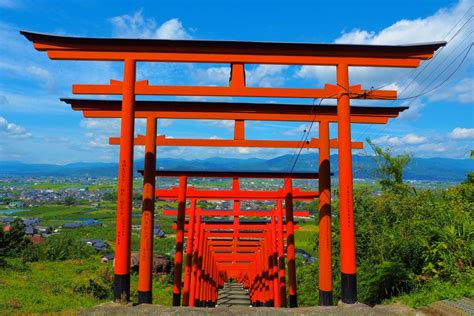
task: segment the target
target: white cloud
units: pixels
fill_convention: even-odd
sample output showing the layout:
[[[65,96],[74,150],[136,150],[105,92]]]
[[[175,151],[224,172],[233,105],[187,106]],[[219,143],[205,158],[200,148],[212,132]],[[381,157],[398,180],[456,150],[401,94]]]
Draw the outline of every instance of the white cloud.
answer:
[[[436,92],[430,96],[430,100],[435,101],[456,101],[460,103],[465,104],[474,105],[474,89],[473,91],[474,83],[474,78],[465,78],[458,81],[451,86],[445,89],[441,89]]]
[[[454,129],[453,130],[449,135],[450,138],[459,140],[466,139],[474,139],[474,128],[462,128],[458,127]]]
[[[131,15],[125,15],[113,17],[109,19],[114,28],[114,35],[119,37],[138,38],[172,39],[190,39],[191,37],[183,26],[179,19],[175,18],[169,20],[160,25],[157,24],[154,18],[148,18],[143,15],[142,8]]]
[[[197,80],[199,84],[206,85],[216,85],[225,86],[229,84],[230,74],[230,66],[225,67],[210,67],[206,69],[198,67],[193,67],[192,75],[196,81]]]
[[[417,154],[418,152],[437,153],[441,153],[446,152],[448,148],[446,145],[447,144],[439,143],[426,143],[428,144],[423,144],[417,147],[416,150]]]
[[[464,140],[474,139],[474,129],[464,128],[455,128],[452,132],[444,134],[433,132],[429,135],[423,136],[415,134],[408,134],[404,136],[392,136],[386,135],[373,140],[373,142],[380,146],[384,147],[389,146],[394,154],[411,153],[415,155],[413,156],[426,158],[433,157],[440,157],[462,159],[468,158],[472,145]]]
[[[421,144],[427,141],[427,137],[417,135],[412,133],[410,133],[402,137],[392,136],[390,136],[386,135],[373,140],[374,143],[380,145],[396,146],[411,145]]]
[[[51,90],[54,88],[54,79],[50,72],[43,68],[35,65],[34,66],[30,66],[26,68],[26,71],[30,74],[36,77],[41,80],[41,84]]]
[[[215,127],[223,128],[229,130],[233,130],[234,128],[234,121],[232,120],[197,120],[195,121],[201,122],[207,125],[209,125]]]
[[[406,106],[410,107],[406,110],[400,113],[399,118],[400,119],[414,120],[417,119],[421,116],[421,110],[426,107],[426,103],[422,102],[420,99],[416,99],[411,101],[406,101],[401,104],[401,106]]]
[[[4,117],[0,116],[0,135],[7,137],[19,139],[31,138],[32,134],[28,132],[25,128],[20,126],[13,123],[8,122]]]
[[[177,18],[173,18],[163,23],[155,32],[155,36],[156,38],[167,39],[188,39],[192,37],[187,33],[182,24]]]
[[[349,32],[344,32],[340,37],[335,40],[335,43],[387,45],[391,45],[408,44],[420,42],[440,41],[444,39],[448,31],[452,29],[463,15],[469,10],[471,10],[472,0],[460,0],[457,5],[451,8],[443,8],[437,11],[434,15],[423,18],[418,18],[413,20],[403,19],[384,29],[378,32],[355,29]]]
[[[250,86],[271,87],[280,85],[285,82],[285,75],[282,73],[290,67],[286,65],[259,65],[253,69],[246,71],[246,83]]]
[[[309,124],[304,123],[306,124],[301,124],[298,126],[294,128],[288,130],[282,133],[284,135],[289,136],[300,135],[300,136],[307,132],[308,127],[309,129]]]
[[[285,71],[290,67],[285,65],[265,65],[259,65],[245,70],[246,83],[248,86],[269,87],[280,86],[285,83],[286,79]],[[226,86],[229,82],[230,76],[230,66],[223,67],[211,67],[206,69],[198,68],[191,69],[195,72],[193,75],[199,82],[201,84]]]
[[[343,32],[339,38],[335,39],[335,43],[356,44],[395,45],[437,41],[449,39],[460,29],[458,34],[444,49],[440,50],[432,61],[422,62],[422,66],[429,63],[423,71],[410,69],[384,68],[350,67],[350,79],[353,84],[362,84],[367,88],[383,86],[395,82],[401,98],[417,95],[424,91],[429,91],[436,87],[443,82],[461,61],[459,56],[472,40],[472,26],[472,19],[466,25],[462,24],[469,19],[469,15],[465,15],[473,6],[473,0],[460,0],[455,6],[441,9],[431,16],[411,20],[403,19],[377,32],[357,28],[348,32]],[[320,84],[335,82],[335,74],[334,67],[321,67],[303,66],[294,74],[298,77],[318,80]],[[460,86],[461,93],[457,92],[457,97],[450,99],[465,103],[472,102],[472,95],[465,86]],[[464,77],[470,77],[466,70],[472,65],[468,59],[459,70],[457,76]],[[411,81],[418,73],[422,73],[416,79]],[[453,94],[447,92],[446,99]],[[446,34],[455,27],[451,34]]]
[[[158,128],[162,128],[169,127],[173,125],[173,120],[171,119],[158,119],[157,124]]]
[[[118,133],[120,129],[120,119],[84,119],[80,121],[80,126],[85,129],[99,131],[105,131],[111,134],[111,135],[114,133]]]

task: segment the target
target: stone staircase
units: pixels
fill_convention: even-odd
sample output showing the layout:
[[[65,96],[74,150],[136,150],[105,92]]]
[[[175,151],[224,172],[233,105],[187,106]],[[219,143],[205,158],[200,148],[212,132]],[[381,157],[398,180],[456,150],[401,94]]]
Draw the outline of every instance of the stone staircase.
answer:
[[[224,287],[218,291],[218,297],[217,306],[222,307],[245,306],[250,306],[251,304],[249,296],[247,291],[242,288],[242,284],[238,283],[225,283]]]

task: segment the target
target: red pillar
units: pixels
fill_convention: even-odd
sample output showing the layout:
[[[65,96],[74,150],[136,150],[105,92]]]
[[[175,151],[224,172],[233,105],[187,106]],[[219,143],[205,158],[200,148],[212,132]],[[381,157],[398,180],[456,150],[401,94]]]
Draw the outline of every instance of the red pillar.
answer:
[[[262,270],[263,272],[262,263],[262,258],[260,254],[257,254],[257,263],[256,267],[257,273],[256,281],[257,279],[256,286],[256,305],[257,307],[261,307],[263,302],[262,295]]]
[[[157,134],[156,118],[147,118],[145,149],[144,175],[141,226],[140,249],[139,279],[138,290],[138,304],[143,303],[152,304],[152,279],[153,257],[154,220],[155,194],[155,178],[156,156],[156,132]]]
[[[195,300],[197,292],[197,288],[198,278],[197,274],[198,266],[198,252],[199,246],[201,242],[202,237],[201,224],[201,217],[198,209],[197,211],[195,235],[195,239],[193,243],[194,252],[192,258],[192,274],[191,280],[190,291],[189,306],[195,306]]]
[[[265,270],[266,275],[267,291],[267,307],[275,307],[275,301],[273,295],[274,291],[273,284],[273,254],[271,250],[271,224],[267,224],[267,229],[265,248],[266,272]]]
[[[239,224],[240,202],[239,200],[234,200],[233,209],[234,214],[233,223],[233,244],[232,248],[235,252],[236,250],[236,244],[239,236],[239,232],[238,228]],[[232,189],[235,193],[236,192],[240,189],[239,180],[238,178],[233,178],[232,185]]]
[[[280,305],[279,289],[278,280],[278,274],[277,251],[277,241],[276,228],[275,213],[274,215],[275,210],[272,211],[271,224],[271,236],[272,266],[273,288],[274,306],[278,308]]]
[[[194,305],[196,306],[200,306],[201,302],[201,296],[202,274],[203,251],[206,237],[204,230],[204,228],[205,224],[201,224],[201,228],[199,232],[199,242],[198,247],[197,266],[196,276],[195,295],[195,300]]]
[[[182,175],[179,179],[178,207],[177,221],[176,244],[176,250],[174,264],[174,276],[173,299],[173,306],[179,306],[181,299],[181,290],[182,268],[183,250],[184,232],[185,216],[186,202],[186,198],[187,178]]]
[[[320,141],[319,156],[319,190],[320,194],[319,199],[319,245],[318,249],[319,263],[319,297],[320,305],[324,306],[328,306],[332,305],[332,265],[331,226],[331,187],[330,168],[329,121],[320,121],[319,126],[319,137]]]
[[[285,258],[284,253],[284,234],[283,219],[282,200],[277,200],[277,209],[278,223],[277,227],[278,231],[278,255],[279,277],[279,282],[280,304],[281,307],[287,307],[286,284]]]
[[[338,111],[338,138],[339,160],[340,227],[340,243],[341,279],[341,298],[343,303],[353,304],[357,302],[356,281],[356,259],[355,236],[353,201],[352,157],[351,152],[351,137],[350,114],[350,95],[344,91],[338,98],[337,113]],[[349,89],[348,64],[339,64],[337,67],[337,84],[348,91]]]
[[[195,218],[196,203],[196,199],[192,199],[191,201],[189,217],[188,235],[186,249],[186,258],[185,267],[184,282],[183,295],[183,299],[182,306],[189,306],[190,289],[192,262],[192,254],[193,250]]]
[[[135,60],[129,59],[124,60],[124,70],[122,112],[120,146],[120,155],[118,175],[118,194],[116,224],[116,246],[114,276],[114,300],[119,301],[123,300],[128,301],[130,297],[130,276],[131,236],[133,185],[134,117],[136,64]]]
[[[205,237],[200,258],[201,263],[198,271],[200,282],[199,305],[196,304],[197,306],[204,307],[206,306],[205,301],[205,293],[207,281],[207,275],[206,277],[207,269],[206,262],[208,255],[207,238]]]
[[[287,240],[287,247],[288,267],[289,289],[289,307],[297,307],[297,300],[296,277],[295,247],[294,232],[293,203],[292,188],[292,179],[285,179],[285,189],[286,193],[285,198],[286,218]]]

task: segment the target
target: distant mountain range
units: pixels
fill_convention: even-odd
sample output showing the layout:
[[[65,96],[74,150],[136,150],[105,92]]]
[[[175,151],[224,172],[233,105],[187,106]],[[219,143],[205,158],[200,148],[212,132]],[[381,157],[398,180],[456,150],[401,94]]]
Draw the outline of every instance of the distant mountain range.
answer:
[[[169,158],[157,159],[157,168],[172,170],[211,170],[280,171],[288,171],[292,165],[293,155],[285,155],[270,159],[263,159],[253,158],[249,159],[219,158],[196,159],[192,160]],[[27,164],[16,161],[0,161],[0,176],[50,176],[63,177],[67,176],[80,177],[115,177],[117,173],[117,163],[88,163],[80,162],[63,165],[49,164]],[[465,179],[467,173],[474,170],[474,160],[466,159],[431,158],[414,158],[407,168],[404,174],[405,179],[412,180],[445,181],[459,182]],[[353,155],[354,178],[365,179],[371,179],[375,177],[376,164],[373,157]],[[302,154],[299,158],[294,171],[316,171],[318,158],[317,154]],[[331,155],[332,172],[337,175],[337,167],[338,155]],[[135,161],[135,170],[143,169],[143,158]]]

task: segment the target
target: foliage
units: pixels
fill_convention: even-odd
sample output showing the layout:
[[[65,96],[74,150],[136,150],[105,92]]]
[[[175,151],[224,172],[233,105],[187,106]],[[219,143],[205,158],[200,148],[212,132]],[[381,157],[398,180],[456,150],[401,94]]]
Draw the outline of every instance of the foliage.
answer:
[[[81,240],[80,240],[66,236],[58,235],[49,237],[44,245],[44,258],[47,260],[56,260],[60,261],[70,259],[83,259],[87,258],[96,253],[96,250],[92,247],[89,246]]]
[[[64,204],[68,206],[74,205],[78,203],[77,202],[75,198],[71,196],[66,196],[64,199]]]
[[[3,254],[4,256],[17,257],[21,255],[21,254],[31,243],[30,239],[25,235],[25,225],[22,219],[16,217],[11,224],[9,231],[3,233],[0,239],[0,254]]]
[[[455,283],[448,281],[442,281],[438,279],[433,279],[425,283],[419,284],[412,292],[398,296],[384,302],[386,303],[402,303],[412,307],[417,307],[426,306],[433,302],[447,299],[454,300],[463,297],[467,297],[471,298],[474,297],[474,273],[472,270],[463,274],[463,276]]]
[[[364,273],[360,273],[361,277],[359,279],[359,299],[365,303],[373,305],[386,299],[400,294],[409,292],[414,287],[414,276],[402,263],[396,262],[385,261],[374,266],[362,266],[359,271],[364,271]]]
[[[296,264],[297,268],[296,272],[297,276],[297,284],[298,304],[301,306],[314,306],[319,304],[318,289],[318,267],[316,262],[304,265],[301,260],[297,259]]]
[[[7,253],[6,242],[5,233],[4,235],[3,229],[0,229],[0,268],[3,268],[5,265],[6,264],[5,259]]]
[[[371,147],[375,154],[374,159],[377,164],[378,168],[379,183],[384,191],[404,191],[408,188],[403,182],[403,170],[406,166],[412,159],[412,154],[401,154],[396,156],[392,156],[391,149],[389,146],[384,149],[375,145],[370,139],[367,139],[367,142]]]
[[[114,190],[113,192],[108,192],[104,193],[103,198],[103,200],[107,201],[111,201],[113,202],[117,201],[117,194]]]
[[[474,297],[474,241],[474,183],[463,183],[447,189],[409,191],[409,186],[395,178],[393,169],[383,167],[379,170],[382,179],[390,179],[379,184],[386,187],[380,192],[366,186],[354,186],[354,208],[356,232],[358,289],[358,297],[361,302],[373,305],[385,302],[402,302],[411,306],[422,306],[437,300],[458,298],[463,296]],[[333,281],[335,302],[340,299],[339,262],[339,203],[336,192],[333,196],[332,210],[333,228],[332,240],[334,277]],[[302,305],[313,305],[317,295],[311,282],[317,283],[316,279],[311,278],[303,273],[298,273],[299,295]],[[390,151],[382,151],[386,159],[391,160]],[[314,236],[313,245],[317,248],[317,236]],[[402,166],[403,164],[393,164],[388,166]],[[396,171],[400,175],[404,173]]]

